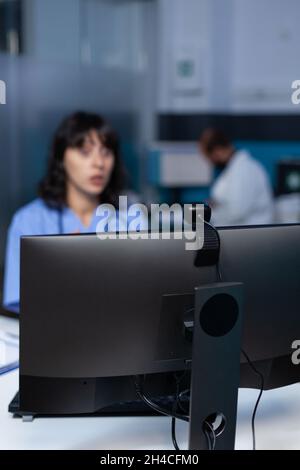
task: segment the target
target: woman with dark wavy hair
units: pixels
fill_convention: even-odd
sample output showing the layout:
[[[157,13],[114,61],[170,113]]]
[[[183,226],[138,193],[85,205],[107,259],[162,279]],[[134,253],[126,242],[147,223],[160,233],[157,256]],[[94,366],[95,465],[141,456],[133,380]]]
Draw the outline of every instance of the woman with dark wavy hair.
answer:
[[[95,232],[97,223],[96,209],[100,203],[110,203],[118,210],[118,199],[123,187],[124,173],[120,158],[119,141],[115,132],[102,117],[96,114],[77,112],[64,119],[58,128],[54,136],[51,148],[47,172],[40,184],[38,190],[39,197],[16,212],[9,227],[6,256],[4,288],[4,306],[10,310],[19,311],[19,290],[20,236],[25,235],[32,235],[87,232]]]

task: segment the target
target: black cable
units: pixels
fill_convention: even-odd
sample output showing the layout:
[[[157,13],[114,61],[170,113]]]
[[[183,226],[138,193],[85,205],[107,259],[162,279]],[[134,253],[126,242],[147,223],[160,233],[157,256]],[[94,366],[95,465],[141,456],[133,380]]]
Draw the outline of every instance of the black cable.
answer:
[[[150,407],[156,411],[166,416],[171,417],[177,418],[187,422],[189,421],[189,417],[186,415],[175,413],[172,412],[161,407],[155,403],[150,399],[144,395],[143,388],[143,384],[140,383],[140,376],[135,376],[135,385],[136,391],[140,399]]]
[[[207,440],[209,440],[209,444],[208,446],[210,450],[214,450],[215,449],[216,439],[217,436],[213,427],[212,424],[207,421],[204,421],[203,431],[206,436]],[[178,396],[178,404],[181,409],[184,413],[189,413],[189,411],[185,409],[181,401],[183,396],[190,393],[190,389],[186,389],[181,392]],[[213,438],[213,443],[211,443],[210,436],[210,432]],[[208,427],[208,430],[204,428],[206,427],[204,426]]]
[[[179,451],[180,449],[177,442],[176,435],[176,418],[174,417],[172,417],[171,425],[172,439],[173,445],[175,449],[175,450]]]
[[[180,376],[182,377],[178,377],[175,372],[174,376],[176,383],[176,387],[175,400],[173,406],[173,413],[177,413],[180,389],[180,383],[186,373],[186,371]],[[179,451],[180,449],[177,442],[176,435],[176,419],[173,415],[171,422],[171,433],[173,445],[175,449]]]
[[[208,449],[209,451],[213,449],[212,448],[210,436],[207,430],[204,429],[203,431],[206,437],[207,441]]]
[[[205,420],[203,424],[203,431],[205,435],[207,440],[208,450],[215,450],[216,440],[216,436],[215,431],[212,424]],[[175,450],[179,451],[180,449],[177,442],[176,435],[176,418],[172,417],[172,440]],[[175,405],[175,412],[177,409],[177,407],[180,402],[176,400]],[[189,390],[184,390],[186,391],[181,392],[178,396],[184,393],[189,392]],[[184,412],[185,411],[183,407],[181,408]],[[212,441],[211,439],[211,435],[213,439]]]
[[[217,271],[220,283],[221,281],[222,283],[222,276],[221,274],[219,260],[216,266]]]
[[[171,412],[162,408],[144,395],[143,388],[143,379],[139,376],[135,376],[134,380],[135,384],[136,391],[140,399],[149,406],[156,411],[164,415],[172,418],[172,424],[171,422],[172,430],[172,440],[175,450],[180,450],[177,442],[176,435],[176,418],[184,421],[189,422],[189,416],[183,415],[177,413],[177,407],[178,403],[177,398],[174,405],[175,411]],[[215,432],[212,425],[208,421],[204,421],[203,425],[203,431],[206,436],[208,444],[208,450],[215,450],[216,437]],[[186,372],[186,370],[179,380],[178,379],[177,386],[179,384]],[[211,442],[210,432],[212,434],[213,440]],[[188,391],[186,390],[181,393],[185,393]],[[208,430],[204,428],[208,426]]]
[[[255,426],[255,419],[258,406],[259,403],[264,389],[264,377],[262,373],[258,371],[252,362],[247,354],[243,349],[242,352],[251,368],[260,378],[261,382],[261,386],[259,394],[255,404],[252,416],[251,424],[252,428],[252,432],[253,450],[256,450]]]
[[[183,413],[188,414],[189,414],[189,410],[187,410],[183,407],[182,400],[182,396],[188,393],[190,393],[190,389],[187,389],[179,393],[178,398],[178,405],[182,412],[183,410]]]
[[[220,261],[218,257],[218,260],[216,264],[216,269],[219,281],[222,282],[223,280],[220,268]],[[218,231],[213,225],[206,221],[203,222],[213,229],[216,234],[218,239],[219,247],[221,246],[221,242],[219,233]],[[195,308],[193,307],[185,311],[185,314],[192,312]]]
[[[216,436],[215,431],[212,424],[205,420],[203,424],[203,430],[208,440],[208,446],[209,450],[215,450],[216,440]],[[213,441],[211,442],[210,434],[209,434],[210,432],[213,438]],[[208,427],[209,431],[206,430],[205,427]]]
[[[217,229],[210,223],[209,222],[204,220],[204,223],[208,225],[211,229],[213,229],[217,236],[219,245],[219,254],[220,252],[221,242],[219,233]],[[220,269],[220,261],[218,257],[218,260],[216,264],[216,268],[218,276],[220,282],[222,282],[222,275]]]

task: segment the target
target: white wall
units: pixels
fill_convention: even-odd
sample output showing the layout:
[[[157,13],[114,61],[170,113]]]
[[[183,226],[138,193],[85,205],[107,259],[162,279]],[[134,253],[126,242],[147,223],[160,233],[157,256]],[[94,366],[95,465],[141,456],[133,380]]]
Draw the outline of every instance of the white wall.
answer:
[[[300,61],[298,52],[300,41],[300,30],[299,26],[300,8],[299,0],[159,0],[159,46],[158,50],[160,79],[158,94],[158,108],[160,112],[195,112],[235,110],[244,111],[266,111],[279,110],[291,112],[299,112],[298,108],[291,104],[291,82],[300,77]],[[195,74],[189,78],[180,78],[176,70],[176,63],[184,58],[195,61]]]
[[[234,105],[236,109],[261,110],[277,110],[300,111],[297,107],[291,104],[291,82],[300,77],[300,64],[299,55],[300,33],[299,23],[300,13],[300,0],[234,0],[234,55],[232,79],[234,94]]]

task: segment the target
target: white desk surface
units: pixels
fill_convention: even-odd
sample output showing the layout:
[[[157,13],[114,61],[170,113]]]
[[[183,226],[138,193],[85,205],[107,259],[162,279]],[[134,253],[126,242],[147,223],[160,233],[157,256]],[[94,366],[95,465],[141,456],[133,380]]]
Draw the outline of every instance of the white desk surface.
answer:
[[[23,422],[18,418],[13,418],[7,411],[8,404],[18,389],[18,370],[0,376],[0,449],[14,450],[21,449],[77,449],[82,450],[143,449],[148,450],[153,449],[172,450],[170,426],[171,418],[161,417],[103,418],[99,417],[37,418],[31,423]],[[296,384],[291,386],[264,392],[258,409],[256,421],[256,435],[257,449],[300,449],[300,385]],[[237,430],[236,439],[236,449],[251,449],[252,442],[251,431],[251,416],[258,392],[257,390],[241,389],[239,393]],[[178,421],[177,430],[177,437],[181,449],[187,449],[188,424]],[[0,328],[4,326],[8,330],[16,332],[18,328],[18,321],[0,317]]]

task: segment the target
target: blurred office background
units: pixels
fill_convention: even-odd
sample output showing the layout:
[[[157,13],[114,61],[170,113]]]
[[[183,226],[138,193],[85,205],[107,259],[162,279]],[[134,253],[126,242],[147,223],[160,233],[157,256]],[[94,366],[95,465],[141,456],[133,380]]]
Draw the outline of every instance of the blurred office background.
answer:
[[[106,115],[121,135],[124,160],[130,177],[129,188],[144,202],[196,202],[208,197],[214,173],[207,161],[198,154],[196,140],[206,126],[217,126],[229,134],[237,147],[246,148],[263,164],[271,180],[275,196],[300,192],[299,160],[300,156],[300,105],[291,104],[292,82],[300,78],[298,52],[300,33],[298,22],[300,7],[299,0],[110,0],[0,0],[0,79],[5,81],[7,86],[6,104],[0,107],[0,266],[3,262],[7,226],[15,209],[36,196],[36,186],[44,171],[51,136],[59,121],[65,114],[80,109],[94,111]],[[299,199],[292,194],[290,199],[278,200],[278,222],[299,221],[300,211]]]

